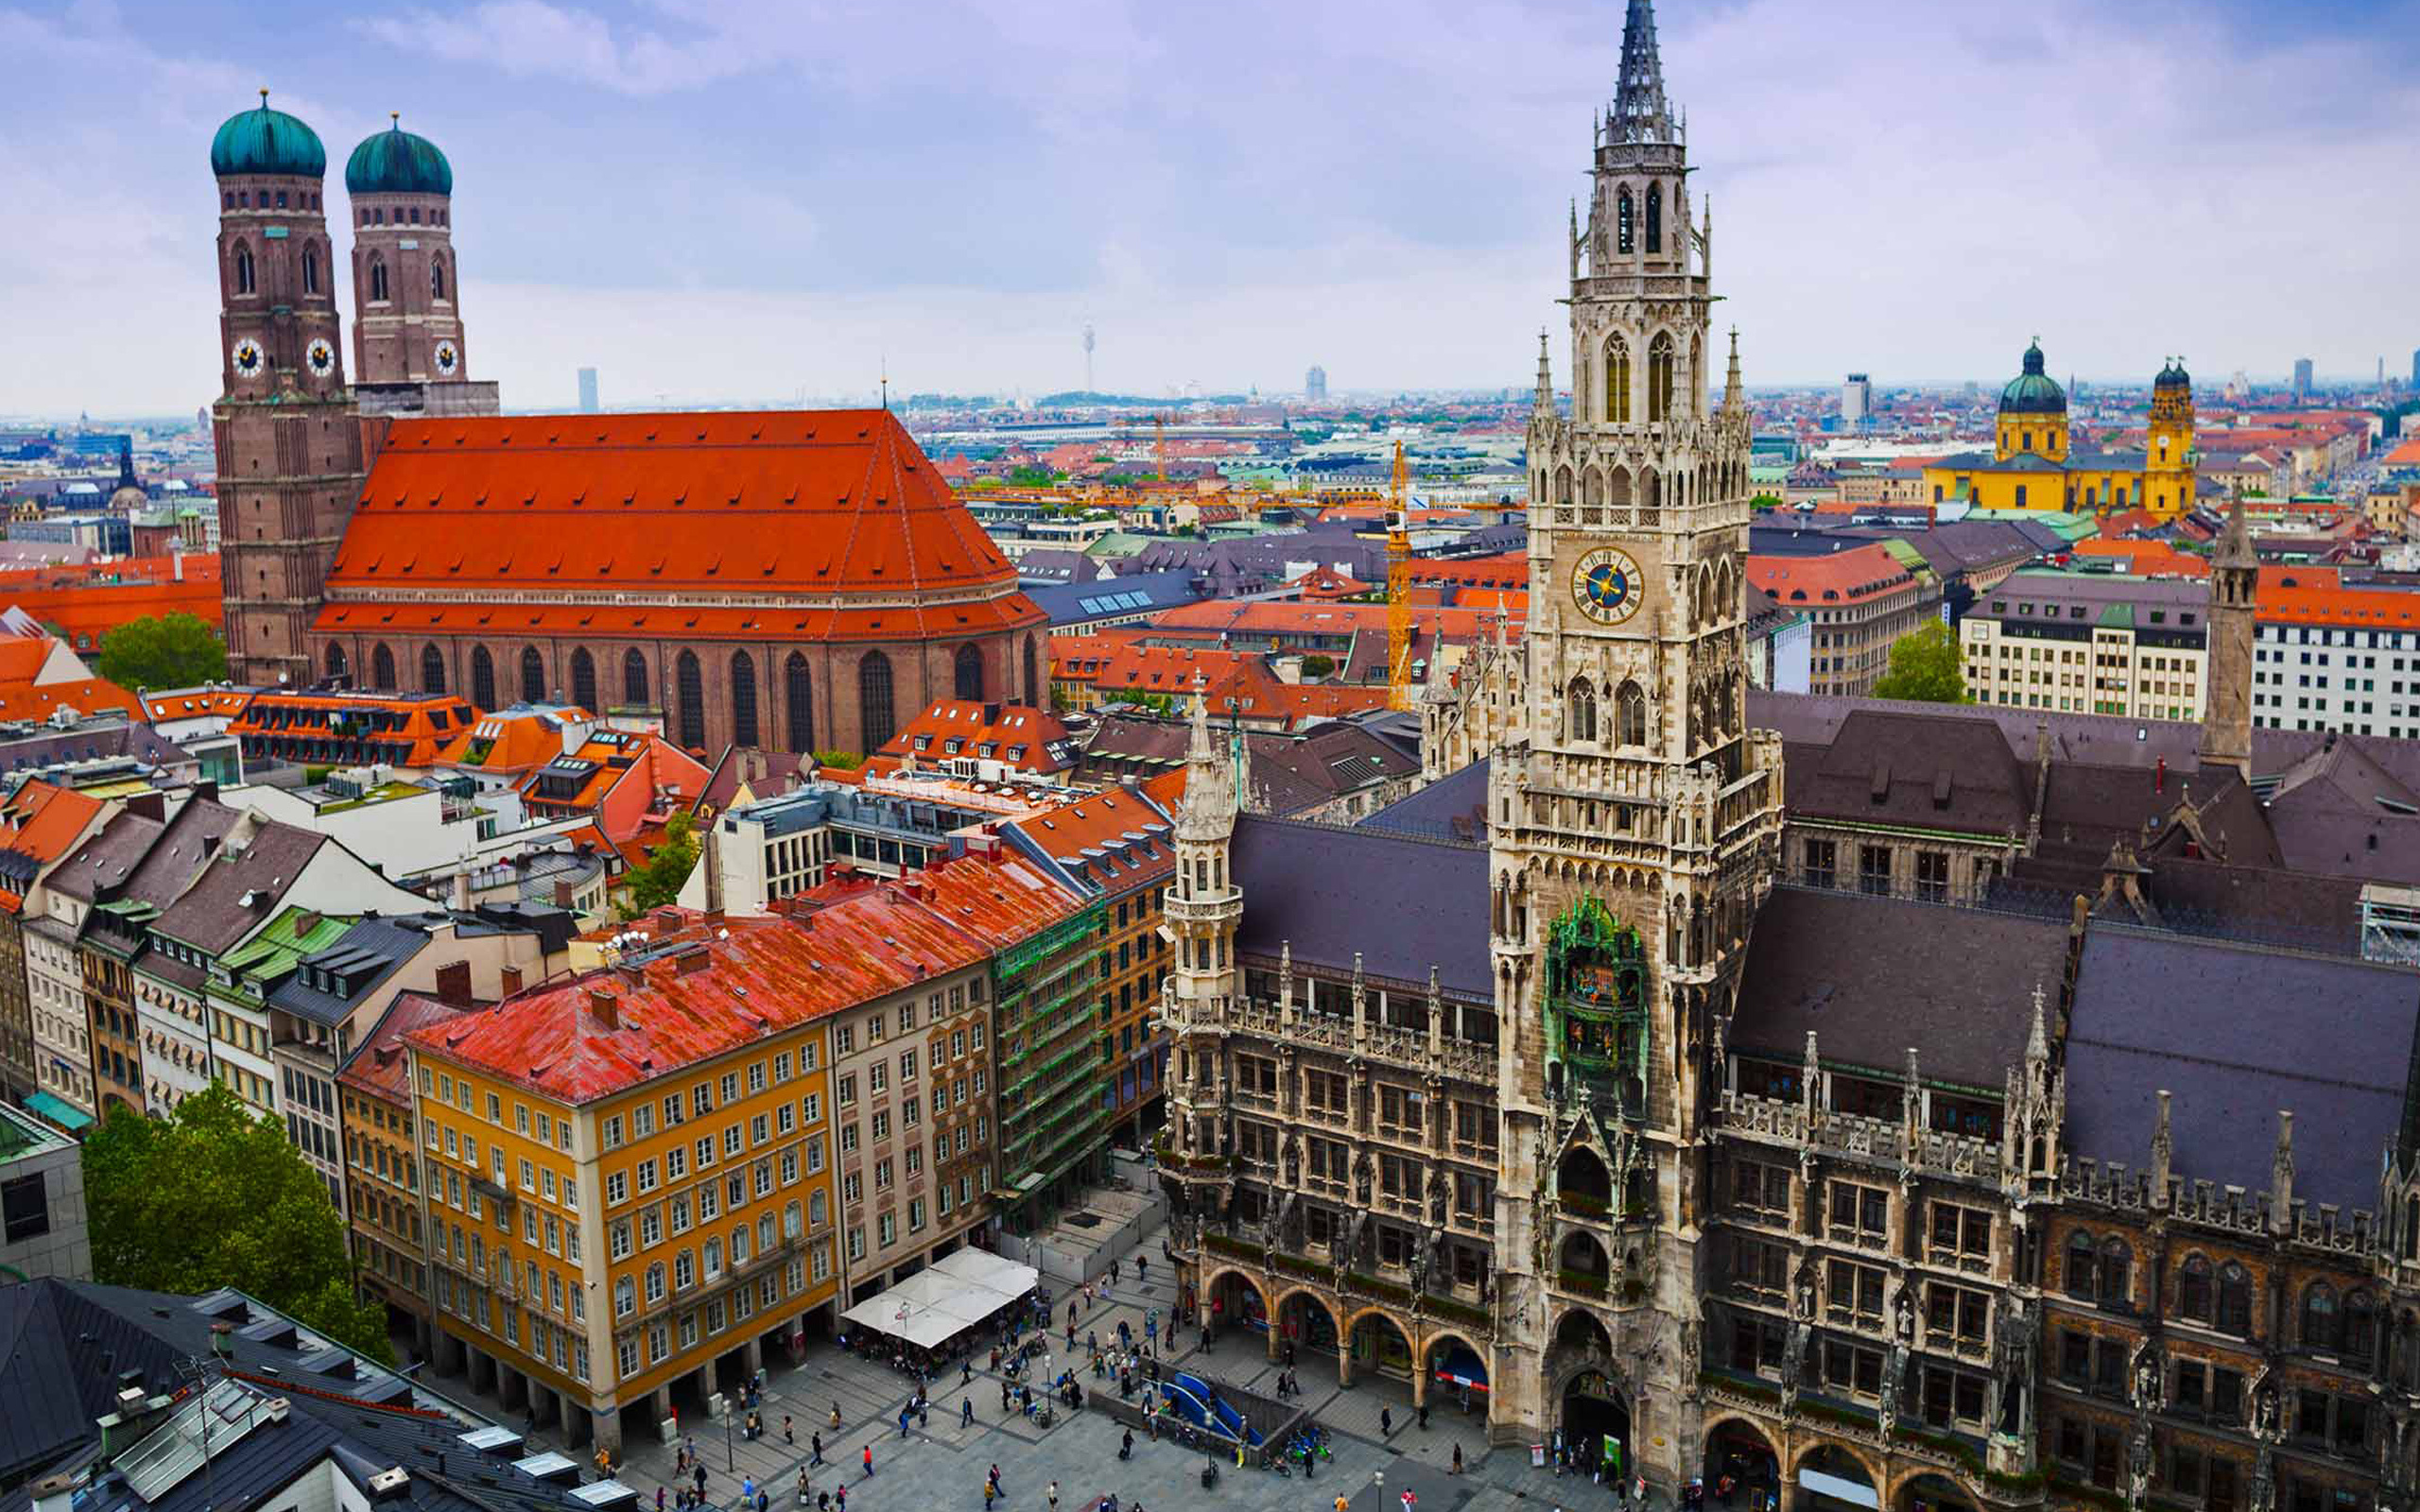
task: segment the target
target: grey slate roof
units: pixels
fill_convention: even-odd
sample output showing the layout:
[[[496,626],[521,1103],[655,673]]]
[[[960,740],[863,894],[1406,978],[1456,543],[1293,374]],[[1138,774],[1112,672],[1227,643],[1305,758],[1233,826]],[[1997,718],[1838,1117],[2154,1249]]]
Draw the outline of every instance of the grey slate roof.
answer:
[[[1245,816],[1237,819],[1230,855],[1236,880],[1248,901],[1237,939],[1238,952],[1274,958],[1288,942],[1297,963],[1349,973],[1357,951],[1369,974],[1425,986],[1431,965],[1438,967],[1442,988],[1458,996],[1492,1001],[1487,914],[1488,853],[1484,846],[1412,838],[1371,831]]]
[[[1997,1091],[2009,1068],[2022,1063],[2036,983],[2055,993],[2064,961],[2067,930],[2058,921],[1840,892],[1781,886],[1774,889],[1756,918],[1727,1045],[1796,1064],[1804,1057],[1806,1032],[1815,1030],[1823,1061],[1862,1067],[1893,1077],[1903,1074],[1908,1047],[1918,1046],[1923,1077]]]
[[[292,826],[264,821],[246,840],[221,850],[192,886],[153,922],[154,931],[215,955],[232,947],[271,915],[328,837]]]
[[[2376,1209],[2380,1163],[2399,1133],[2420,1013],[2420,972],[2368,963],[2157,935],[2095,923],[2086,936],[2067,1040],[2067,1149],[2070,1155],[2148,1168],[2159,1089],[2170,1091],[2175,1176],[2268,1191],[2279,1110],[2292,1110],[2296,1195],[2311,1202]]]
[[[1367,830],[1486,844],[1488,834],[1485,815],[1490,762],[1482,758],[1364,817],[1357,827]]]
[[[360,920],[331,945],[302,959],[289,975],[269,992],[268,1005],[331,1028],[342,1022],[357,1002],[428,946],[427,919],[406,920],[372,918]]]

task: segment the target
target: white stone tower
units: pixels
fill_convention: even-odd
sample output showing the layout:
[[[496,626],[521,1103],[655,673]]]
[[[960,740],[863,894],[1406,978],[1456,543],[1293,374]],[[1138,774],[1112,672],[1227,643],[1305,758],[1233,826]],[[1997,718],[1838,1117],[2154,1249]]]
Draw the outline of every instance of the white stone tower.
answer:
[[[1176,874],[1164,902],[1165,925],[1176,958],[1163,988],[1162,1017],[1172,1038],[1172,1053],[1167,1088],[1169,1191],[1180,1200],[1173,1221],[1181,1236],[1188,1235],[1203,1215],[1224,1211],[1232,1192],[1223,1046],[1227,1022],[1236,1000],[1235,941],[1244,904],[1230,868],[1231,844],[1238,805],[1235,764],[1209,726],[1207,690],[1197,690],[1188,751],[1186,785],[1177,810],[1175,833]]]
[[[1616,1435],[1650,1475],[1668,1484],[1698,1459],[1696,1265],[1707,1088],[1753,915],[1779,855],[1780,740],[1745,730],[1742,563],[1747,543],[1750,425],[1734,350],[1722,404],[1709,410],[1710,217],[1691,206],[1682,129],[1665,95],[1650,0],[1630,0],[1616,101],[1596,126],[1589,215],[1573,215],[1570,249],[1571,415],[1558,413],[1544,355],[1530,432],[1530,612],[1520,659],[1521,721],[1494,757],[1490,784],[1494,959],[1502,1024],[1495,1432],[1507,1439]]]

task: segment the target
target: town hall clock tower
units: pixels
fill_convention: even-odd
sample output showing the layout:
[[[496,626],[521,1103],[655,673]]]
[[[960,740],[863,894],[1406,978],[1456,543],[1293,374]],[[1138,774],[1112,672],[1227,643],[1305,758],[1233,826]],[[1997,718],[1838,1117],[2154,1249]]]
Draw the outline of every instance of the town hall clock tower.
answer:
[[[1721,404],[1710,407],[1710,216],[1691,200],[1684,134],[1664,92],[1650,0],[1630,0],[1616,102],[1596,126],[1588,212],[1569,228],[1571,413],[1558,413],[1544,338],[1528,439],[1530,601],[1519,662],[1520,728],[1494,755],[1489,783],[1493,960],[1501,1022],[1502,1179],[1497,1199],[1499,1429],[1616,1433],[1652,1471],[1676,1483],[1697,1460],[1695,1394],[1699,1360],[1697,1245],[1703,1201],[1703,1123],[1752,918],[1778,862],[1781,742],[1745,728],[1743,559],[1747,545],[1750,424],[1733,341]]]

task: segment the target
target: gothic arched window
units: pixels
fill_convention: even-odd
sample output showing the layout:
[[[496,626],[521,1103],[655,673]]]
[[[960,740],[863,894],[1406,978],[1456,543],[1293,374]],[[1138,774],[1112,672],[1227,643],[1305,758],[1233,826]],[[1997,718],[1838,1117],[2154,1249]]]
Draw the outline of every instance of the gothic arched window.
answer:
[[[1555,477],[1555,504],[1568,508],[1573,503],[1573,471],[1567,464],[1558,468]]]
[[[1023,650],[1023,676],[1025,702],[1031,707],[1041,708],[1043,696],[1037,674],[1037,639],[1029,634],[1025,641]]]
[[[597,710],[597,688],[595,662],[589,651],[582,647],[575,650],[571,662],[572,701],[582,709],[593,713]]]
[[[446,690],[446,669],[443,656],[438,647],[431,644],[424,646],[421,660],[422,691],[431,694],[443,694]]]
[[[388,271],[382,259],[372,258],[370,268],[370,300],[374,302],[387,301],[389,298]]]
[[[733,742],[740,746],[752,747],[758,745],[757,697],[752,657],[744,650],[735,651],[730,663],[730,673],[733,716]]]
[[[2332,1351],[2340,1347],[2341,1336],[2339,1314],[2335,1290],[2324,1282],[2315,1282],[2306,1290],[2302,1304],[2301,1341],[2306,1348]]]
[[[2131,1250],[2121,1242],[2113,1238],[2103,1244],[2100,1261],[2099,1299],[2103,1305],[2123,1306],[2131,1301]]]
[[[339,679],[345,677],[348,665],[344,650],[340,644],[332,643],[327,647],[325,658],[326,676],[331,679]]]
[[[2205,1257],[2196,1254],[2187,1257],[2180,1269],[2177,1296],[2177,1308],[2180,1315],[2189,1320],[2207,1322],[2211,1318],[2213,1273],[2211,1264]]]
[[[1597,737],[1596,699],[1592,686],[1585,677],[1576,677],[1569,685],[1566,696],[1567,727],[1570,740],[1593,743]]]
[[[1604,354],[1605,382],[1604,417],[1609,423],[1628,423],[1632,418],[1632,361],[1626,339],[1616,332],[1607,337]]]
[[[544,703],[546,697],[545,674],[542,655],[535,646],[527,646],[520,656],[520,685],[522,701],[532,704]]]
[[[431,283],[432,298],[441,301],[446,299],[446,277],[442,258],[432,259],[431,267]]]
[[[2359,1361],[2369,1361],[2375,1350],[2377,1311],[2372,1295],[2368,1291],[2357,1290],[2347,1294],[2343,1300],[2341,1321],[2341,1350],[2348,1358]]]
[[[381,643],[372,649],[372,679],[376,688],[382,691],[397,691],[396,665],[392,651],[387,644]]]
[[[237,245],[234,255],[234,292],[240,295],[250,295],[256,291],[256,277],[253,257],[247,246]]]
[[[1616,203],[1616,250],[1626,255],[1634,251],[1634,210],[1633,198],[1628,188],[1617,191]]]
[[[1650,422],[1659,422],[1669,419],[1674,385],[1674,346],[1669,333],[1658,333],[1651,342],[1648,357],[1648,384],[1647,419]]]
[[[858,668],[861,745],[864,751],[870,755],[888,743],[895,732],[892,695],[892,671],[888,658],[878,650],[869,652],[861,661]]]
[[[972,644],[959,646],[954,657],[954,696],[960,700],[980,702],[984,696],[984,671],[979,651]]]
[[[685,747],[701,747],[705,742],[701,665],[693,651],[683,650],[676,661],[678,741]]]
[[[812,679],[808,664],[802,653],[792,652],[785,664],[785,701],[788,750],[799,753],[811,753],[813,747]]]
[[[1617,744],[1626,747],[1641,747],[1647,744],[1647,713],[1644,694],[1637,682],[1626,679],[1617,691],[1616,702],[1616,736]]]
[[[1662,223],[1663,219],[1663,203],[1660,185],[1651,187],[1646,205],[1646,243],[1649,253],[1660,253],[1663,249]]]
[[[316,247],[304,248],[302,258],[302,286],[304,294],[315,295],[320,292],[320,256]]]
[[[649,702],[649,679],[646,659],[640,650],[633,648],[626,652],[623,667],[624,702],[632,707],[646,707]]]
[[[2064,1279],[2065,1288],[2068,1296],[2089,1301],[2096,1296],[2095,1277],[2097,1254],[2095,1244],[2089,1235],[2079,1231],[2071,1234],[2067,1245]]]
[[[2249,1272],[2239,1263],[2228,1262],[2220,1271],[2218,1280],[2218,1325],[2221,1330],[2238,1334],[2249,1333],[2251,1308],[2251,1285]]]
[[[475,647],[472,657],[472,701],[480,712],[493,712],[497,706],[494,668],[491,654],[484,645]]]

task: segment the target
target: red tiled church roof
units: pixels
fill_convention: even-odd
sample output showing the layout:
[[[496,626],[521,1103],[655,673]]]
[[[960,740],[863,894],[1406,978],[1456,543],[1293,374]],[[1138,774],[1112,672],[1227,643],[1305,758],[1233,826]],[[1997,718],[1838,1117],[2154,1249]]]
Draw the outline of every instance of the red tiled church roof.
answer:
[[[396,421],[389,433],[332,568],[320,631],[374,629],[381,625],[476,633],[540,629],[689,638],[722,635],[891,640],[1041,623],[1042,613],[1015,589],[1016,575],[895,418],[886,410],[439,419]],[[575,608],[558,598],[607,588],[673,597],[788,599],[781,609]],[[524,604],[437,605],[387,602],[389,593],[430,590],[522,595]],[[913,594],[924,608],[857,608],[850,601]]]

